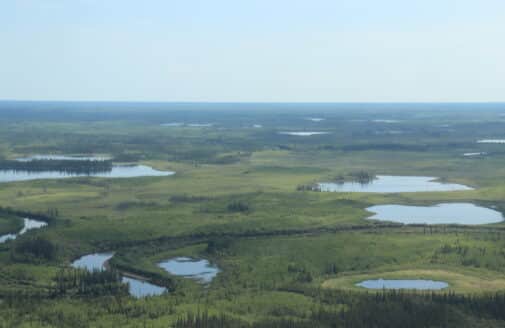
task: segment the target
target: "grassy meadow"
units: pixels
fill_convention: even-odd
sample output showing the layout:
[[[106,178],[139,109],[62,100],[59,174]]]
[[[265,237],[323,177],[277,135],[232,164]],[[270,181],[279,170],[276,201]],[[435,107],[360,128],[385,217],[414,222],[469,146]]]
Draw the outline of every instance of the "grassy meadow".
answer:
[[[392,327],[436,327],[439,321],[446,327],[503,327],[505,317],[494,309],[503,303],[505,288],[505,223],[470,226],[457,225],[411,226],[369,220],[368,206],[383,204],[424,205],[466,201],[505,213],[505,145],[476,143],[480,139],[504,139],[505,116],[500,105],[487,105],[476,109],[451,105],[417,105],[406,110],[401,105],[365,106],[348,111],[344,105],[262,105],[257,109],[246,106],[241,112],[227,105],[202,108],[187,105],[147,106],[141,115],[132,108],[103,104],[76,106],[43,103],[36,105],[3,103],[0,121],[0,161],[37,154],[95,154],[111,156],[115,163],[134,163],[177,172],[173,176],[124,178],[75,177],[15,182],[0,182],[0,235],[21,230],[23,213],[49,217],[49,226],[29,232],[0,245],[0,327],[382,327],[386,321]],[[124,273],[132,273],[170,289],[165,295],[137,299],[127,295],[102,292],[91,295],[57,291],[59,275],[79,256],[99,251],[115,251],[109,267]],[[332,181],[355,172],[367,172],[374,175],[432,176],[444,181],[472,186],[473,190],[444,192],[366,193],[301,191],[299,187]],[[166,272],[156,264],[177,256],[207,259],[221,270],[208,286]],[[356,286],[361,280],[378,279],[436,279],[449,283],[449,288],[434,292],[367,290]],[[320,131],[328,134],[305,137],[279,134],[288,131]],[[432,313],[433,321],[423,320],[423,313]],[[33,252],[42,242],[47,252]],[[161,125],[182,121],[183,126]],[[325,118],[319,122],[310,121],[310,117]],[[478,156],[463,156],[474,152],[485,153]]]

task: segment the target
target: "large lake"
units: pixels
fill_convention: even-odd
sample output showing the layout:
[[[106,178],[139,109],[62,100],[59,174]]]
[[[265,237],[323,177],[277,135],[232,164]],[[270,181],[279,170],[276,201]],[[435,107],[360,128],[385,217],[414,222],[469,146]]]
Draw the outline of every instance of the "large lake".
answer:
[[[219,270],[216,266],[211,265],[208,260],[202,259],[194,259],[186,257],[179,257],[171,259],[162,262],[158,264],[159,266],[171,274],[185,277],[193,279],[203,283],[207,283],[211,282],[214,277],[218,274]]]
[[[320,190],[324,192],[359,192],[382,193],[415,192],[446,191],[470,190],[474,189],[465,185],[450,183],[444,183],[436,181],[437,177],[413,176],[400,176],[378,175],[375,179],[368,183],[350,182],[336,183],[338,182],[329,182],[317,183]]]
[[[419,279],[411,280],[407,280],[393,279],[391,280],[378,279],[374,280],[366,280],[355,285],[361,287],[368,289],[403,289],[426,290],[440,290],[448,287],[449,286],[446,282],[429,280],[423,280]]]
[[[22,229],[17,233],[6,234],[0,236],[0,243],[3,243],[9,240],[12,240],[17,238],[17,236],[21,235],[32,229],[38,229],[43,227],[47,225],[47,223],[43,221],[40,221],[27,218],[23,219],[24,224]]]
[[[176,173],[172,171],[163,171],[157,170],[145,165],[114,165],[111,171],[86,174],[74,174],[66,172],[54,171],[33,172],[29,171],[5,170],[0,170],[0,182],[8,182],[25,181],[43,179],[56,179],[78,177],[93,177],[116,178],[148,177],[159,176],[169,176]]]
[[[143,298],[141,297],[160,295],[166,292],[166,288],[159,286],[153,284],[143,280],[122,276],[122,283],[128,283],[129,287],[129,293],[133,296],[137,298]],[[71,263],[72,267],[85,269],[89,271],[100,270],[105,270],[105,262],[109,260],[113,257],[114,253],[110,252],[105,253],[98,253],[90,254],[83,256]]]
[[[395,222],[406,224],[458,224],[471,225],[488,224],[502,222],[504,219],[501,213],[492,209],[475,205],[471,203],[444,203],[431,206],[388,205],[378,205],[367,208],[367,210],[376,214],[367,219]]]

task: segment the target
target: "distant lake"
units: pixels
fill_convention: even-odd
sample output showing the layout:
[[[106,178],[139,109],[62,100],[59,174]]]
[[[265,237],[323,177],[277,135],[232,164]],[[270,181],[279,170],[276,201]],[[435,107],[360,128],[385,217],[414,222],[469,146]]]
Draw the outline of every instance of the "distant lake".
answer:
[[[475,205],[471,203],[444,203],[432,206],[418,206],[396,205],[378,205],[366,208],[369,212],[377,213],[367,219],[402,223],[405,224],[458,224],[471,225],[488,224],[502,222],[504,219],[501,213],[492,209]]]
[[[160,124],[160,126],[171,127],[180,127],[184,126],[193,127],[212,127],[213,125],[213,123],[191,123],[173,122],[169,122],[171,123],[166,123]]]
[[[488,154],[485,152],[466,152],[468,153],[463,153],[463,156],[466,157],[471,157],[484,156]]]
[[[449,286],[446,282],[429,280],[423,280],[419,279],[411,280],[401,280],[397,279],[391,280],[378,279],[374,280],[366,280],[355,285],[361,287],[368,289],[403,289],[426,290],[440,290],[448,287]]]
[[[478,140],[477,143],[482,143],[499,144],[505,144],[505,139],[480,139],[482,140]]]
[[[166,288],[159,286],[153,284],[143,280],[122,276],[122,283],[129,283],[129,293],[133,296],[137,298],[143,298],[141,297],[160,295],[166,292]],[[90,254],[83,256],[71,263],[71,267],[85,269],[89,271],[100,270],[105,270],[105,262],[109,260],[113,257],[114,253],[112,252],[105,253],[98,253]]]
[[[9,240],[12,240],[17,238],[17,236],[21,235],[32,229],[38,229],[48,225],[47,224],[47,223],[43,221],[35,220],[27,218],[24,218],[23,221],[24,224],[22,229],[17,233],[13,233],[2,235],[0,237],[0,243],[3,243]]]
[[[111,158],[110,157],[102,156],[98,156],[66,155],[32,155],[32,156],[16,158],[16,160],[22,162],[26,162],[38,160],[56,160],[83,161],[101,161],[110,160]]]
[[[300,131],[296,132],[280,132],[278,133],[283,135],[298,136],[305,136],[322,135],[329,134],[329,132],[308,131]]]
[[[473,188],[464,185],[451,183],[444,183],[436,181],[437,177],[411,176],[398,176],[378,175],[377,178],[368,183],[350,182],[336,183],[338,182],[329,182],[317,183],[320,190],[324,192],[359,192],[382,193],[415,192],[444,191],[473,190]]]
[[[202,259],[194,259],[186,257],[178,257],[161,262],[158,265],[162,268],[171,274],[185,277],[197,280],[204,283],[208,283],[212,281],[214,277],[218,274],[219,270],[216,266],[211,265],[208,260]]]
[[[372,122],[379,123],[383,123],[392,124],[401,122],[399,120],[389,119],[376,119],[372,120]]]
[[[92,177],[115,178],[124,178],[158,176],[169,176],[176,173],[172,171],[163,171],[157,170],[145,165],[114,165],[111,171],[86,174],[75,174],[57,171],[46,171],[38,172],[9,170],[0,170],[0,182],[6,182],[25,181],[43,179],[54,179],[78,177]]]

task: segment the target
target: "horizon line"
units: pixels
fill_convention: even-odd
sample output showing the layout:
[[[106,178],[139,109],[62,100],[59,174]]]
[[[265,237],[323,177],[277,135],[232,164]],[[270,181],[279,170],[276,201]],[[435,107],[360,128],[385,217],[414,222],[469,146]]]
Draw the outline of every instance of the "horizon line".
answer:
[[[32,99],[28,100],[20,99],[0,99],[0,102],[16,102],[20,103],[22,102],[69,103],[128,103],[151,104],[505,104],[505,100],[501,101],[190,101],[148,100],[48,100]]]

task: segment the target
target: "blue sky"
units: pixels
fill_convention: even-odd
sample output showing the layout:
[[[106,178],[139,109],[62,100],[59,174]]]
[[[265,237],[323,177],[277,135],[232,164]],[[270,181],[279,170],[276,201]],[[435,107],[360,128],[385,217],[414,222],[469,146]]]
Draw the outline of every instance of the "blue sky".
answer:
[[[43,100],[192,101],[385,102],[398,101],[505,101],[505,1],[501,0],[381,0],[288,0],[145,0],[1,0],[0,8],[0,99]]]

